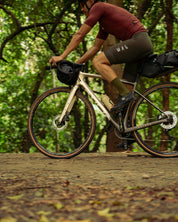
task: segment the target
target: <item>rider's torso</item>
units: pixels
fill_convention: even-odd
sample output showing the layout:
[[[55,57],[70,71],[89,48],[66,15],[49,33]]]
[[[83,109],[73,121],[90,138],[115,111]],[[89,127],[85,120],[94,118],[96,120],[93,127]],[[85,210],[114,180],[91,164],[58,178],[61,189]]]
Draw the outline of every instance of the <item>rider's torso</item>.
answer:
[[[107,3],[101,2],[99,2],[94,5],[90,10],[89,15],[85,22],[85,24],[86,24],[92,27],[93,27],[98,21],[100,25],[100,29],[99,32],[97,36],[99,38],[106,39],[109,33],[113,35],[117,38],[123,41],[128,39],[136,33],[146,31],[146,30],[140,21],[133,15],[126,10],[120,7],[115,6]]]

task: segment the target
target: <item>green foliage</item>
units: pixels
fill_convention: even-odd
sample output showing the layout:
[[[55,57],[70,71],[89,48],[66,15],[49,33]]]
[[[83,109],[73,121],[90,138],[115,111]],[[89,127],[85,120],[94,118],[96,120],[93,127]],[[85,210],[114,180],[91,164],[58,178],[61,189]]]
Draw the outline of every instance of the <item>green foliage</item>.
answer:
[[[48,61],[51,56],[55,54],[61,54],[70,41],[71,37],[76,31],[84,20],[84,17],[80,15],[80,10],[77,4],[73,4],[68,0],[63,1],[61,0],[38,0],[24,1],[16,0],[12,1],[8,0],[3,2],[0,8],[0,33],[1,37],[0,41],[2,52],[0,55],[0,152],[18,152],[23,151],[23,143],[26,135],[28,114],[33,98],[34,92],[37,92],[36,96],[48,89],[52,87],[52,75],[44,67],[48,66]],[[165,16],[163,15],[159,22],[151,33],[151,37],[154,45],[155,51],[160,53],[166,50],[166,29]],[[149,29],[163,10],[160,0],[152,2],[151,6],[144,16],[143,21],[144,25]],[[83,54],[87,47],[91,46],[97,34],[98,27],[96,26],[87,36],[84,43],[79,45],[76,51],[70,54],[68,59],[74,62]],[[124,8],[136,14],[138,8],[142,0],[136,1],[132,0],[128,1],[123,0]],[[174,26],[174,40],[173,44],[175,49],[177,46],[176,37],[178,33],[177,24],[175,21]],[[174,16],[178,13],[176,6],[176,0],[173,0],[174,4]],[[90,73],[94,71],[90,63],[88,67]],[[103,87],[98,82],[99,92]],[[101,129],[99,125],[97,131],[99,133]],[[56,84],[59,86],[60,84],[57,80]],[[100,118],[99,122],[103,122]],[[91,81],[90,85],[94,84]],[[34,90],[36,86],[36,91]]]

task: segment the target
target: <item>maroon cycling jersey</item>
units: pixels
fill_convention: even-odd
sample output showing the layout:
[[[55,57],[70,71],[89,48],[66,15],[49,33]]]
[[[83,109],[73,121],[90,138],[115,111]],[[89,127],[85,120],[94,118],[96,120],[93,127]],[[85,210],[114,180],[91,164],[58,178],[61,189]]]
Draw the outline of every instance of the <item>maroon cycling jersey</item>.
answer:
[[[90,25],[88,26],[93,27],[98,21],[100,25],[99,31],[97,37],[105,40],[107,38],[108,34],[112,34],[113,35],[117,38],[123,41],[128,39],[135,34],[139,32],[145,32],[146,30],[139,20],[133,15],[126,10],[120,7],[115,6],[107,3],[101,2],[97,2],[99,3],[94,4],[90,10],[89,15],[85,22],[85,24]]]

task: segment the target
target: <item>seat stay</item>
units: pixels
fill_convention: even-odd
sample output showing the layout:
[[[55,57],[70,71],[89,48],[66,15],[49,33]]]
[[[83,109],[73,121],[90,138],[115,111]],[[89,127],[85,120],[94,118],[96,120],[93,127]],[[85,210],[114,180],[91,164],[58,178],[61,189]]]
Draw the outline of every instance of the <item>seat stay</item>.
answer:
[[[142,94],[140,93],[136,90],[133,91],[138,94],[138,96],[139,94],[141,98],[142,97],[144,99],[151,105],[156,109],[160,111],[162,113],[164,113],[164,111],[160,109],[160,108],[156,106],[148,99]]]

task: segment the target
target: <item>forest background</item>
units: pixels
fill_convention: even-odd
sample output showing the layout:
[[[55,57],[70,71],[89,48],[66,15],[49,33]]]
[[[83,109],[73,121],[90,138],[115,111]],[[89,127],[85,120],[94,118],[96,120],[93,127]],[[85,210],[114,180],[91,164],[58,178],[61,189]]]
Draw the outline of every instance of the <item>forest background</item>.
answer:
[[[38,95],[48,89],[54,87],[54,80],[49,70],[48,62],[50,57],[54,55],[60,55],[71,40],[72,35],[76,32],[84,21],[85,17],[81,13],[79,6],[74,0],[28,0],[24,1],[18,0],[0,0],[0,152],[34,152],[35,150],[30,141],[27,131],[27,125],[28,113],[31,105]],[[118,5],[123,7],[138,17],[147,29],[153,43],[155,53],[160,54],[166,51],[178,48],[177,35],[178,37],[178,20],[176,17],[178,10],[177,0],[159,0],[155,1],[151,0],[108,0],[109,3]],[[109,136],[104,133],[105,125],[100,115],[97,118],[97,124],[96,135],[93,141],[91,151],[95,151],[99,150],[106,151],[115,151],[112,145],[114,135]],[[97,34],[98,26],[96,25],[76,50],[68,56],[68,60],[75,62],[92,44]],[[175,81],[171,75],[160,79],[149,79],[143,78],[139,87],[143,90],[156,82],[165,81]],[[90,82],[91,86],[101,92],[107,91],[107,87],[100,81]],[[95,72],[90,62],[86,64],[86,71]],[[114,40],[111,36],[108,40],[108,45],[118,40]],[[57,87],[62,85],[55,76],[55,83]]]

